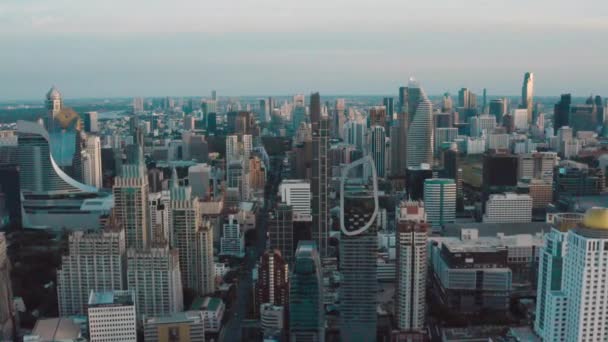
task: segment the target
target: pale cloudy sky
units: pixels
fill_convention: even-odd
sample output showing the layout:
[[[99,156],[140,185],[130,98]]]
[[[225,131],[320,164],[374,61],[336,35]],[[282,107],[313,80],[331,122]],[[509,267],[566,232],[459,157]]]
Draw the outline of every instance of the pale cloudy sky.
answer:
[[[607,0],[366,0],[112,0],[94,1],[72,0],[0,0],[0,100],[39,98],[55,83],[68,98],[83,97],[186,95],[206,95],[214,88],[221,95],[252,95],[305,93],[315,90],[328,94],[391,94],[412,75],[416,76],[429,93],[436,94],[466,86],[476,91],[486,86],[490,94],[518,94],[524,71],[535,71],[537,94],[558,96],[562,91],[580,95],[599,94],[608,96],[608,4]]]

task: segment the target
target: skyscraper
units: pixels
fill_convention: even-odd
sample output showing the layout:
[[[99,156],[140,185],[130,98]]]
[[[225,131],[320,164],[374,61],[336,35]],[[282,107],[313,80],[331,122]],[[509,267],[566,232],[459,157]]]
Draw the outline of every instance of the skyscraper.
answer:
[[[298,245],[295,255],[295,259],[289,282],[289,331],[290,341],[298,342],[303,341],[309,341],[324,342],[325,338],[325,324],[323,302],[323,291],[321,265],[319,254],[313,241],[301,241]]]
[[[179,262],[179,258],[177,250],[171,249],[166,245],[162,246],[153,246],[145,250],[138,250],[129,248],[127,252],[127,277],[128,289],[135,292],[135,300],[138,317],[145,316],[164,316],[183,311],[183,296]]]
[[[340,193],[340,222],[341,230],[339,267],[342,277],[339,294],[341,307],[340,312],[340,340],[346,342],[357,341],[375,341],[377,324],[376,298],[375,294],[377,290],[376,268],[377,250],[377,230],[376,226],[379,207],[376,171],[372,159],[368,156],[348,165],[343,171]],[[372,171],[372,190],[358,185],[346,184],[350,171],[367,163]]]
[[[416,81],[412,79],[408,88],[409,94],[410,106],[409,104],[410,113],[406,147],[407,151],[407,167],[419,166],[421,163],[433,164],[433,128],[432,105],[423,90]],[[414,102],[415,98],[419,98],[419,102]],[[412,112],[412,106],[416,108],[415,112]],[[414,92],[417,96],[412,96]]]
[[[565,126],[569,126],[570,122],[569,120],[570,106],[572,102],[571,94],[562,94],[558,103],[555,104],[554,109],[553,127],[556,133],[559,128]]]
[[[333,111],[333,116],[331,126],[330,124],[331,130],[331,139],[343,139],[344,128],[344,124],[346,120],[345,109],[345,99],[340,98],[335,100],[335,107]]]
[[[283,257],[289,262],[293,259],[294,245],[294,238],[293,217],[294,215],[293,208],[285,203],[279,203],[275,209],[270,213],[268,229],[268,235],[270,247],[278,249]]]
[[[88,302],[90,291],[103,291],[122,290],[126,289],[126,256],[125,233],[117,221],[115,226],[108,226],[103,232],[93,232],[85,233],[80,231],[72,233],[69,238],[67,255],[62,256],[61,265],[57,272],[57,291],[59,311],[60,316],[79,315],[86,314],[86,306]]]
[[[374,161],[377,172],[377,176],[383,179],[386,175],[386,132],[384,127],[379,125],[373,125],[369,130],[369,139],[370,155]]]
[[[118,219],[123,223],[126,234],[127,247],[142,249],[148,246],[151,236],[149,222],[148,192],[149,194],[148,180],[146,169],[143,159],[141,147],[136,146],[137,156],[137,160],[132,163],[122,165],[120,174],[115,178],[114,183],[113,190],[115,205],[114,211]]]
[[[424,182],[424,200],[428,223],[434,227],[440,227],[447,223],[451,223],[455,221],[456,198],[456,185],[454,179],[444,179],[437,178],[433,179],[426,179]]]
[[[605,341],[608,337],[608,321],[605,317],[605,309],[608,305],[608,289],[605,285],[608,281],[608,274],[603,270],[608,253],[608,209],[595,207],[588,210],[584,215],[583,222],[566,232],[554,228],[545,238],[545,246],[542,251],[539,269],[537,312],[534,329],[545,341],[563,341],[567,342],[584,341]]]
[[[528,124],[532,123],[533,106],[534,86],[534,74],[530,72],[525,72],[522,88],[521,108],[526,109],[528,116]]]
[[[14,317],[13,298],[10,274],[10,261],[7,255],[7,245],[6,238],[3,232],[0,232],[0,340],[13,340],[14,330]]]
[[[170,193],[171,198],[169,216],[172,241],[172,246],[178,249],[180,270],[183,286],[203,294],[214,292],[214,268],[213,264],[212,229],[204,226],[198,198],[192,195],[190,186],[179,186],[176,172],[173,168],[172,182]]]
[[[393,97],[384,97],[383,100],[383,106],[385,107],[386,113],[387,121],[390,127],[390,124],[393,120],[394,111],[395,111],[394,105],[394,101]]]
[[[103,185],[103,178],[101,156],[101,150],[100,137],[93,135],[87,135],[84,140],[84,149],[81,153],[82,178],[84,183],[101,189]]]
[[[321,102],[319,93],[313,93],[310,99],[310,112],[312,127],[312,145],[313,149],[312,172],[312,198],[313,238],[318,244],[320,253],[322,257],[326,257],[328,252],[329,216],[328,191],[328,160],[327,155],[329,147],[328,132],[328,117],[321,112]]]
[[[94,111],[90,112],[86,112],[84,115],[84,131],[87,133],[96,133],[99,131],[98,118],[98,113]]]
[[[506,113],[505,103],[504,103],[503,99],[498,98],[500,99],[494,99],[490,101],[489,106],[489,115],[493,115],[496,119],[496,122],[502,122],[502,118]]]
[[[426,289],[427,257],[427,242],[428,226],[424,209],[419,202],[405,202],[400,208],[396,234],[397,260],[396,312],[397,326],[402,331],[423,331],[425,319],[426,299],[425,295]]]

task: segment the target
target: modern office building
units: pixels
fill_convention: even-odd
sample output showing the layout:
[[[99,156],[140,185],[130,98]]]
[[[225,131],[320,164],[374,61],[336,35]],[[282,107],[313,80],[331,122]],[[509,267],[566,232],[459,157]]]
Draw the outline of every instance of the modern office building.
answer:
[[[546,237],[539,270],[537,313],[534,329],[545,341],[605,341],[608,337],[608,322],[605,318],[605,309],[608,305],[608,288],[604,285],[608,280],[608,275],[603,271],[605,260],[608,256],[608,209],[595,207],[588,210],[584,215],[583,222],[566,231],[553,230]]]
[[[191,187],[193,196],[195,196],[201,199],[206,199],[209,194],[211,175],[211,167],[207,164],[197,164],[188,168],[188,185]]]
[[[18,142],[17,154],[18,158],[22,225],[26,228],[41,229],[66,229],[70,230],[95,229],[99,228],[99,217],[108,215],[113,205],[113,199],[110,193],[101,192],[98,188],[80,183],[66,174],[55,160],[52,151],[61,150],[61,146],[53,146],[62,142],[52,142],[50,135],[40,123],[19,120],[17,124]],[[70,215],[70,220],[65,220],[66,215]],[[70,163],[73,156],[69,156]]]
[[[340,202],[340,224],[341,228],[339,269],[342,276],[339,292],[340,304],[340,335],[341,341],[375,341],[377,325],[376,298],[375,294],[377,290],[376,268],[377,252],[377,216],[379,208],[378,202],[377,181],[373,160],[368,156],[351,164],[344,169],[341,181]],[[373,190],[360,185],[346,184],[349,171],[359,166],[363,166],[366,162],[372,170]]]
[[[383,100],[383,105],[386,111],[386,113],[387,123],[390,125],[392,123],[395,111],[394,101],[394,97],[384,97]]]
[[[604,191],[605,185],[605,175],[602,169],[598,168],[590,168],[588,165],[568,160],[560,162],[557,168],[557,171],[554,176],[554,184],[555,198],[559,199],[565,196],[577,196],[598,195]]]
[[[82,181],[86,184],[98,188],[103,188],[103,177],[101,155],[100,137],[93,135],[86,135],[83,140],[83,148],[81,152],[81,169]]]
[[[491,133],[496,127],[496,120],[495,116],[490,115],[486,114],[482,114],[482,115],[471,117],[469,121],[470,125],[470,135],[475,137],[480,136]]]
[[[289,280],[289,331],[290,341],[308,341],[325,342],[325,326],[323,298],[323,290],[321,262],[315,243],[312,241],[301,241],[298,245],[295,255],[293,267]]]
[[[433,178],[433,171],[429,164],[423,164],[416,167],[408,167],[406,175],[406,192],[409,199],[414,200],[422,200],[424,195],[424,181],[427,179]]]
[[[428,224],[434,227],[440,227],[447,223],[451,223],[455,221],[456,203],[456,193],[457,191],[454,179],[438,178],[434,179],[426,179],[424,182],[424,201]]]
[[[522,108],[526,109],[527,113],[527,123],[533,123],[533,110],[534,106],[533,102],[534,98],[534,74],[531,72],[525,72],[522,88],[522,92],[521,107]]]
[[[524,223],[532,221],[532,198],[526,194],[505,193],[503,194],[494,194],[490,195],[485,207],[485,213],[483,216],[483,223]]]
[[[0,340],[6,340],[8,341],[13,340],[15,331],[15,311],[13,305],[13,297],[10,273],[11,268],[10,261],[7,254],[7,242],[4,233],[0,232]]]
[[[241,232],[240,225],[236,219],[235,215],[229,215],[226,222],[223,225],[223,227],[220,245],[220,254],[226,256],[243,257],[245,252],[244,247],[244,234],[245,233]]]
[[[117,225],[97,232],[85,232],[79,231],[71,233],[68,243],[68,253],[62,257],[61,265],[57,272],[57,291],[59,311],[60,316],[79,315],[85,314],[89,296],[91,291],[106,291],[123,290],[127,288],[126,275],[126,244],[125,233],[121,226]]]
[[[169,249],[168,245],[163,246],[153,246],[145,250],[128,249],[127,254],[127,279],[128,289],[134,292],[137,312],[138,317],[149,316],[164,316],[183,311],[183,291],[182,287],[178,252],[174,249]]]
[[[84,113],[84,117],[83,121],[84,127],[84,131],[87,133],[95,133],[99,132],[98,115],[98,113],[94,111],[90,111],[92,112],[88,112]]]
[[[354,120],[350,120],[345,123],[344,128],[344,141],[348,144],[355,146],[358,150],[363,150],[365,143],[364,136],[365,138],[365,125],[362,123]]]
[[[294,214],[301,215],[310,216],[312,211],[311,208],[311,190],[310,183],[306,180],[300,180],[286,179],[281,182],[279,186],[279,191],[282,202],[283,202],[292,207]]]
[[[434,132],[435,142],[435,152],[439,152],[441,146],[445,143],[453,142],[457,138],[458,134],[458,128],[449,127],[451,128],[435,128],[435,134]]]
[[[597,118],[597,109],[595,105],[591,104],[571,104],[569,111],[569,126],[573,129],[574,133],[581,131],[596,131],[598,125]],[[601,124],[604,122],[600,122],[600,126]]]
[[[570,107],[572,100],[571,94],[562,94],[559,102],[555,104],[554,108],[554,112],[553,125],[555,132],[559,129],[564,126],[570,126],[569,114],[570,116]]]
[[[180,341],[197,342],[205,342],[205,327],[203,313],[200,311],[186,311],[173,314],[169,316],[153,317],[145,317],[143,321],[144,341],[149,342]]]
[[[410,112],[406,146],[407,152],[407,167],[419,166],[421,163],[433,164],[433,131],[432,104],[427,97],[424,91],[416,81],[411,80],[408,87],[409,99],[413,105],[408,107]],[[417,98],[419,101],[415,103],[413,101]],[[411,95],[416,93],[416,97]],[[414,112],[412,107],[416,107]]]
[[[557,153],[553,152],[532,152],[534,153],[518,154],[518,178],[520,179],[525,178],[549,180],[553,180],[553,174],[557,161]]]
[[[387,156],[386,149],[386,131],[384,127],[379,125],[373,125],[369,130],[369,140],[368,145],[370,148],[370,155],[374,161],[378,176],[378,177],[383,178],[386,176],[386,160]]]
[[[321,106],[321,102],[319,93],[313,93],[310,98],[310,114],[312,130],[312,179],[311,183],[312,199],[313,238],[318,244],[320,253],[322,257],[326,257],[328,250],[329,226],[328,178],[329,174],[328,160],[329,140],[329,120],[326,113],[322,113]]]
[[[141,147],[136,146],[136,160],[122,165],[119,175],[115,177],[113,189],[115,206],[114,212],[118,220],[122,222],[126,233],[127,248],[148,248],[151,236],[149,220],[148,194],[149,194],[148,178],[145,165],[143,159],[143,152]]]
[[[92,290],[88,299],[88,317],[89,337],[91,342],[121,341],[128,342],[137,342],[137,320],[135,302],[135,297],[132,291],[94,291]]]
[[[498,123],[502,122],[502,117],[507,113],[506,106],[506,105],[503,99],[494,99],[490,101],[489,106],[489,115],[493,115],[496,119],[497,124]]]
[[[427,255],[427,235],[430,227],[426,222],[425,209],[416,202],[405,202],[400,208],[396,234],[396,270],[397,276],[395,314],[398,330],[422,332],[425,325],[426,303]]]
[[[275,209],[270,212],[268,226],[268,234],[269,244],[271,248],[278,249],[283,257],[289,262],[293,259],[295,247],[294,230],[293,221],[294,217],[293,208],[285,203],[278,203]]]

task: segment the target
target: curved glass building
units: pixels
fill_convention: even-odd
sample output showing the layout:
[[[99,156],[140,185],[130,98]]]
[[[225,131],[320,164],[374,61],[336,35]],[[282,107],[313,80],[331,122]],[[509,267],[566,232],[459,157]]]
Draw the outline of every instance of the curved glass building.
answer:
[[[108,214],[113,205],[113,198],[110,193],[100,192],[97,188],[78,182],[65,173],[53,157],[53,151],[52,140],[47,130],[39,123],[19,120],[17,124],[18,140],[18,155],[20,190],[22,206],[22,224],[24,228],[43,229],[67,229],[72,230],[93,229],[100,228],[99,218]]]

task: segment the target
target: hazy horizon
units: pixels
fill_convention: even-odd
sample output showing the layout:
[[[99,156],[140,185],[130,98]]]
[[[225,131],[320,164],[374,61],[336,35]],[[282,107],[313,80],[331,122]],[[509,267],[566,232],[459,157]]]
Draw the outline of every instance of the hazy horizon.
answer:
[[[396,94],[399,86],[406,85],[409,76],[415,76],[429,94],[454,93],[461,87],[467,87],[480,94],[484,87],[491,94],[519,95],[524,73],[529,70],[535,73],[535,95],[556,96],[568,92],[577,96],[608,95],[607,60],[608,47],[602,43],[608,33],[608,2],[591,0],[575,5],[571,1],[471,0],[464,2],[433,0],[411,4],[395,0],[380,1],[344,0],[323,1],[235,0],[220,2],[185,0],[175,3],[157,0],[109,1],[94,3],[69,0],[4,0],[0,5],[0,76],[0,100],[40,99],[54,83],[67,98],[103,98],[145,96],[206,96],[215,88],[219,95],[304,94],[316,91],[326,94]]]

